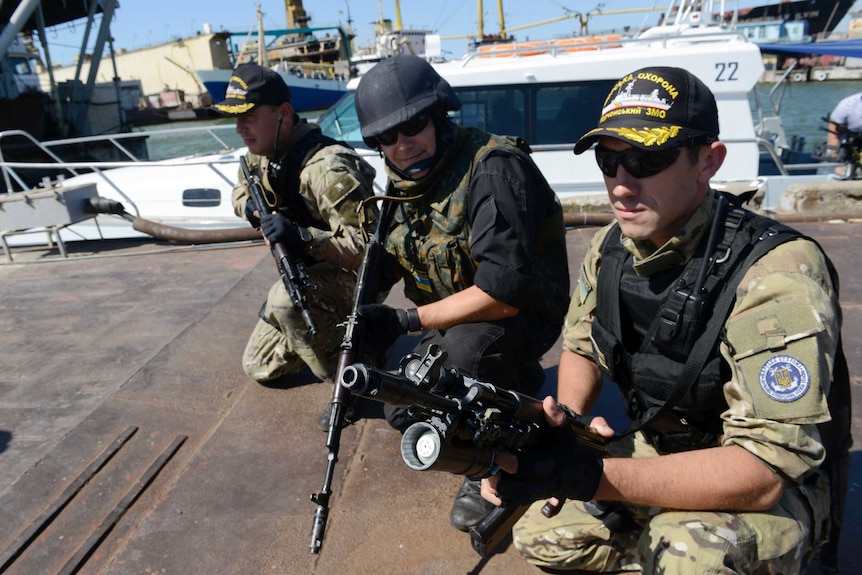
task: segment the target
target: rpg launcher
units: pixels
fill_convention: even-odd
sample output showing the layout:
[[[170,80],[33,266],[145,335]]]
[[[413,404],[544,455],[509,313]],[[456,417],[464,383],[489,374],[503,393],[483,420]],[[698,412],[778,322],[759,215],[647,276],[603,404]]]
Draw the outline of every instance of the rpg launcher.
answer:
[[[541,444],[548,428],[540,400],[464,376],[454,368],[442,366],[447,356],[439,345],[431,345],[425,355],[409,354],[402,358],[398,372],[394,374],[359,363],[346,367],[341,375],[340,384],[354,394],[377,401],[408,408],[410,414],[418,420],[403,432],[400,449],[403,461],[412,469],[419,471],[436,470],[465,475],[472,479],[488,477],[496,472],[495,453],[499,451],[526,451]],[[489,556],[509,533],[513,525],[529,507],[503,504],[470,530],[471,545],[483,557]],[[586,420],[568,409],[567,418],[584,447],[602,455],[606,453],[605,440],[586,425]]]
[[[285,288],[295,308],[301,312],[304,321],[312,336],[317,335],[318,329],[310,312],[307,295],[308,290],[313,290],[317,287],[308,276],[303,259],[291,255],[282,243],[271,244],[271,252],[275,260]],[[265,201],[258,178],[251,174],[245,157],[240,157],[240,165],[250,193],[250,197],[260,217],[270,212],[270,209]],[[303,239],[311,240],[307,230],[300,228],[308,237]]]

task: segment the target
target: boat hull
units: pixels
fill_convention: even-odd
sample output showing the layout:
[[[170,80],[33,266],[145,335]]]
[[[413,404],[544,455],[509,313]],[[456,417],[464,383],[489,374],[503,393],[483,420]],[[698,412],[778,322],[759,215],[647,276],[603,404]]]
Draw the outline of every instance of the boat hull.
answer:
[[[291,90],[291,102],[295,110],[299,112],[315,110],[321,110],[331,107],[346,91],[346,82],[340,79],[299,77],[286,72],[279,72]],[[198,70],[196,73],[214,101],[214,102],[223,101],[232,70]]]

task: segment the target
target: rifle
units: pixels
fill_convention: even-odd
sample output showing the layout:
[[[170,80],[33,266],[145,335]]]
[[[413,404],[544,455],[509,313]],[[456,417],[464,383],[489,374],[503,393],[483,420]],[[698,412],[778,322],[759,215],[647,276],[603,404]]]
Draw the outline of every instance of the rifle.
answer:
[[[304,261],[300,258],[292,256],[284,245],[280,243],[271,244],[271,252],[275,260],[285,288],[295,308],[299,310],[312,336],[317,335],[318,330],[308,307],[307,291],[317,287],[308,276]],[[269,212],[258,178],[251,173],[246,159],[243,155],[240,159],[240,165],[250,193],[250,198],[261,217]],[[311,236],[305,228],[300,227],[301,233],[305,232],[304,240],[310,240]]]
[[[448,354],[438,345],[430,345],[424,356],[412,353],[403,357],[396,375],[359,363],[347,367],[341,374],[340,385],[355,395],[398,406],[409,406],[409,413],[419,420],[406,429],[402,437],[400,449],[403,460],[408,467],[417,471],[436,470],[465,475],[473,479],[488,477],[496,472],[495,452],[527,450],[541,444],[549,429],[540,400],[467,377],[450,367],[441,367]],[[470,530],[471,545],[483,558],[490,554],[509,533],[513,524],[527,511],[528,505],[509,505],[503,504]],[[598,455],[606,455],[606,440],[587,425],[587,420],[566,408],[567,419],[582,445]],[[555,507],[548,505],[542,512],[550,517],[555,513]]]
[[[375,232],[367,244],[357,275],[352,310],[345,323],[345,334],[342,341],[331,403],[330,421],[326,441],[328,455],[323,487],[320,492],[311,495],[311,500],[318,505],[314,516],[310,549],[312,554],[318,554],[322,546],[328,515],[332,481],[340,447],[341,431],[350,396],[349,391],[339,383],[345,370],[359,358],[359,349],[365,332],[363,321],[358,312],[360,306],[372,302],[376,296],[377,290],[373,283],[376,275],[380,255],[388,226],[394,212],[394,203],[384,202]]]

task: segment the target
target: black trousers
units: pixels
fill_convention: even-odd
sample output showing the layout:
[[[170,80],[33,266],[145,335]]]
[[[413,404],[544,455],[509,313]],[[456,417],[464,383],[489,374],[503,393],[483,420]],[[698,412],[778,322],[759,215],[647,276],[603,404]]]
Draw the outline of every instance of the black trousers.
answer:
[[[511,318],[499,321],[467,323],[454,326],[446,330],[434,330],[425,334],[413,351],[423,355],[431,344],[439,344],[448,356],[444,365],[458,368],[461,373],[474,379],[528,395],[536,395],[544,384],[544,372],[539,361],[544,350],[536,350],[535,341],[530,341],[530,334],[523,329],[517,329]],[[403,431],[416,421],[407,414],[407,409],[386,404],[383,409],[387,420],[394,429]]]

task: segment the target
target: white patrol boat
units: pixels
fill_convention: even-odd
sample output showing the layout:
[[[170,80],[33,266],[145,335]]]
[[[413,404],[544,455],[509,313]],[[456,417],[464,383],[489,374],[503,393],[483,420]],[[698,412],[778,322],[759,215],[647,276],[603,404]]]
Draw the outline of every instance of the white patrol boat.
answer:
[[[646,66],[677,66],[691,71],[707,84],[716,96],[720,120],[720,137],[728,146],[727,158],[715,179],[716,186],[723,183],[760,187],[768,194],[763,206],[776,205],[786,183],[806,178],[822,181],[827,175],[788,176],[794,169],[814,172],[813,166],[784,166],[780,159],[785,141],[779,118],[757,114],[763,119],[756,126],[748,98],[764,71],[760,48],[715,18],[712,2],[699,3],[673,0],[668,7],[663,24],[648,29],[635,37],[603,36],[481,46],[459,60],[432,65],[452,85],[462,103],[462,109],[450,114],[455,122],[494,133],[522,137],[532,148],[535,162],[562,200],[593,195],[605,195],[605,185],[591,153],[575,156],[572,148],[579,137],[597,124],[605,98],[615,83],[628,73]],[[360,78],[350,81],[347,94],[318,120],[325,134],[354,145],[378,171],[379,185],[385,185],[385,172],[380,154],[363,146],[353,100]],[[761,158],[766,157],[774,175],[767,179],[762,173]],[[703,12],[693,10],[694,4],[705,4]]]

